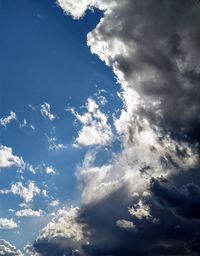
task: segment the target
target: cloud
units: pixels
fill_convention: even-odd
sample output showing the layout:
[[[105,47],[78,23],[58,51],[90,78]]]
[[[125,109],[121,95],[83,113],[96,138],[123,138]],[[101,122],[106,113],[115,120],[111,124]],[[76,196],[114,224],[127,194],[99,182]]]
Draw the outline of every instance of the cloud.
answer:
[[[122,219],[121,220],[117,220],[116,225],[116,226],[124,229],[128,229],[136,231],[137,229],[133,222]]]
[[[10,110],[10,114],[6,117],[4,118],[0,118],[0,126],[2,126],[7,127],[7,126],[11,121],[16,120],[17,120],[17,117],[15,112],[11,111]]]
[[[72,251],[73,251],[75,246],[77,251],[79,248],[79,243],[87,243],[86,239],[84,236],[84,232],[83,230],[85,225],[77,222],[76,219],[79,213],[79,207],[72,207],[70,208],[65,208],[58,210],[55,218],[53,218],[51,222],[43,229],[42,229],[33,246],[34,250],[42,255],[47,255],[51,254],[56,255],[61,255],[65,253],[68,255],[72,255]],[[51,244],[53,245],[49,247],[45,245]]]
[[[53,174],[51,175],[55,174],[56,174],[56,173],[55,169],[51,166],[47,166],[46,169],[46,173],[49,174]]]
[[[49,104],[45,102],[42,104],[41,103],[41,107],[40,111],[43,117],[48,119],[52,121],[53,120],[57,117],[55,115],[51,113],[50,104]]]
[[[130,216],[134,216],[139,219],[143,219],[143,218],[147,219],[151,219],[152,217],[150,213],[150,207],[142,202],[140,199],[139,201],[134,207],[128,208],[129,212],[132,215]]]
[[[53,229],[50,225],[35,242],[33,248],[42,255],[47,255],[50,251],[57,255],[70,255],[77,250],[77,255],[87,255],[91,256],[102,255],[122,256],[143,255],[155,256],[168,255],[198,255],[200,251],[199,242],[200,225],[199,220],[199,190],[200,184],[198,176],[194,174],[195,170],[199,170],[199,145],[200,137],[198,131],[200,127],[199,111],[200,107],[200,91],[198,86],[200,78],[199,60],[200,54],[199,41],[200,25],[200,7],[199,2],[182,0],[173,1],[155,0],[146,1],[136,0],[112,1],[101,0],[75,1],[69,0],[59,0],[58,2],[65,12],[77,19],[83,16],[88,8],[97,8],[104,11],[104,16],[95,29],[88,34],[87,41],[92,53],[97,54],[107,65],[111,66],[116,77],[122,88],[120,95],[123,105],[120,116],[114,118],[114,124],[121,143],[121,151],[117,153],[112,153],[109,161],[100,165],[95,164],[98,150],[88,151],[83,162],[79,167],[76,175],[80,183],[81,195],[81,204],[75,218],[76,228],[86,240],[78,240],[71,236],[71,229],[73,225],[63,231],[63,225],[57,225],[61,221],[53,221]],[[86,105],[87,111],[83,114],[71,111],[81,123],[82,127],[76,140],[76,145],[106,145],[111,143],[113,134],[103,139],[100,135],[107,135],[106,130],[102,133],[102,127],[109,127],[108,118],[100,109],[95,100],[89,99]],[[68,214],[64,211],[62,220],[67,218]],[[50,229],[54,233],[49,237]],[[52,239],[53,234],[57,235]]]
[[[0,219],[0,229],[13,229],[18,227],[18,225],[13,219],[1,218]]]
[[[61,202],[57,199],[53,199],[50,203],[49,201],[49,205],[53,207],[55,207],[59,205],[60,203]]]
[[[9,256],[22,256],[22,255],[21,251],[16,249],[16,247],[12,245],[7,241],[3,239],[0,239],[0,255]]]
[[[82,146],[100,145],[102,146],[106,145],[112,141],[113,136],[112,132],[111,127],[108,122],[108,117],[102,112],[101,111],[98,105],[93,99],[89,98],[87,101],[86,106],[87,112],[81,115],[73,110],[75,109],[71,109],[71,111],[77,119],[82,125],[82,127],[78,134],[78,136],[75,141],[75,145]]]
[[[22,158],[17,156],[13,155],[12,148],[5,146],[1,145],[0,148],[0,168],[8,168],[14,166],[16,166],[23,169],[25,165],[25,164]]]
[[[15,212],[15,215],[18,217],[41,217],[43,215],[43,211],[39,209],[40,210],[36,211],[31,209],[25,209]]]
[[[173,186],[165,179],[152,179],[151,186],[151,190],[156,197],[160,205],[169,209],[177,216],[179,216],[189,220],[200,219],[200,187],[195,184],[191,183],[189,183],[183,186],[178,188],[174,186]]]
[[[54,151],[62,150],[67,148],[67,146],[61,143],[57,143],[57,139],[54,137],[47,137],[49,145],[49,150],[56,150]]]
[[[37,187],[33,181],[29,181],[27,187],[22,184],[22,182],[19,182],[12,184],[10,189],[6,190],[0,190],[0,194],[5,194],[12,193],[13,195],[17,195],[21,197],[24,201],[26,204],[32,202],[33,198],[41,193],[41,190]]]

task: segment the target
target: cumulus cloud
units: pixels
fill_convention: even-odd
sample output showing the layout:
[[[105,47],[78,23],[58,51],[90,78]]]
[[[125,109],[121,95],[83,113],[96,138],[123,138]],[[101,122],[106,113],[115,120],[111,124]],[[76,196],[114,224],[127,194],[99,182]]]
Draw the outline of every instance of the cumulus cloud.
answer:
[[[56,255],[61,255],[65,253],[67,255],[72,255],[72,250],[79,250],[80,245],[79,244],[83,243],[87,243],[87,240],[84,234],[83,228],[84,230],[85,225],[77,222],[76,217],[77,219],[80,209],[77,207],[72,207],[68,208],[64,208],[59,210],[58,211],[55,218],[53,218],[51,222],[43,229],[42,229],[33,246],[36,252],[41,253],[41,255],[47,255],[51,254]],[[46,245],[53,243],[51,248]]]
[[[14,166],[16,166],[20,168],[24,168],[25,164],[22,158],[23,157],[19,157],[13,154],[12,149],[12,148],[6,146],[0,145],[0,168],[8,168]]]
[[[43,117],[48,119],[52,121],[53,120],[57,117],[52,113],[51,112],[51,108],[49,103],[45,102],[42,104],[41,103],[41,107],[40,111]]]
[[[25,209],[19,211],[16,211],[15,214],[17,217],[41,217],[43,215],[43,211],[39,209],[39,210],[36,211],[29,208]]]
[[[22,254],[20,250],[17,250],[17,248],[9,243],[9,242],[3,239],[0,239],[0,255],[5,256],[22,256]]]
[[[13,229],[18,227],[18,224],[12,219],[4,218],[0,218],[0,229]]]
[[[75,141],[75,145],[81,146],[81,145],[85,146],[98,145],[104,146],[111,142],[113,137],[112,130],[110,125],[108,122],[108,116],[100,110],[99,106],[93,99],[89,98],[86,105],[87,112],[81,115],[72,109],[71,110],[71,111],[77,119],[82,125],[82,127],[78,134],[78,136]]]
[[[12,193],[13,195],[17,195],[21,197],[24,201],[26,204],[32,202],[33,198],[41,193],[41,191],[33,181],[29,181],[27,186],[25,186],[21,183],[23,182],[19,182],[12,184],[10,189],[4,190],[0,190],[0,194],[5,194]]]
[[[16,120],[17,120],[17,116],[15,112],[11,111],[10,110],[10,114],[6,117],[2,118],[0,118],[0,126],[2,126],[7,127],[7,126],[11,121]]]

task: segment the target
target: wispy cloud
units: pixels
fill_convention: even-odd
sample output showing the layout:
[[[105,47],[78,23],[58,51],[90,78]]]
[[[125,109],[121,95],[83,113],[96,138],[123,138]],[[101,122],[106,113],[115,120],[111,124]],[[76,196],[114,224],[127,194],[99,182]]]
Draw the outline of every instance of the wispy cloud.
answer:
[[[17,120],[17,116],[15,112],[11,111],[9,115],[6,117],[0,119],[0,125],[6,127],[7,127],[7,126],[11,121],[16,120]]]

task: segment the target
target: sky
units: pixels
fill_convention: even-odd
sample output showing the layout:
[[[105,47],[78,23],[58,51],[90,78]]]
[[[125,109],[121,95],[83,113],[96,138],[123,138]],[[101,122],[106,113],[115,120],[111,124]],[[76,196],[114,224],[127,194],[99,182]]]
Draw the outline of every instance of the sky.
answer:
[[[199,174],[200,110],[200,2],[195,0],[142,0],[43,0],[0,0],[0,161],[0,255],[11,256],[29,255],[34,256],[144,256],[181,255],[196,256],[200,254],[200,178]]]

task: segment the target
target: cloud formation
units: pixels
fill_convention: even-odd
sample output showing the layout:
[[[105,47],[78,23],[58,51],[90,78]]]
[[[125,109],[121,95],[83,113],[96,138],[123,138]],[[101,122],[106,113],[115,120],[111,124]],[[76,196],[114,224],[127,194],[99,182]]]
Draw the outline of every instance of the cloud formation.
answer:
[[[1,145],[0,148],[0,168],[8,168],[14,166],[16,166],[20,168],[24,168],[25,164],[22,158],[22,157],[15,156],[12,151],[12,148],[5,146]]]
[[[22,255],[21,251],[16,249],[16,247],[12,245],[7,241],[3,239],[0,239],[0,255],[5,256],[22,256]]]
[[[70,225],[63,232],[63,225],[58,225],[59,217],[43,230],[32,247],[41,255],[47,255],[51,250],[56,255],[77,255],[86,256],[121,255],[125,256],[140,255],[156,256],[167,255],[184,255],[197,256],[200,251],[199,194],[200,181],[198,177],[199,163],[199,145],[200,139],[198,131],[200,127],[199,113],[200,109],[200,91],[199,87],[200,75],[199,59],[200,55],[199,41],[200,27],[200,4],[194,0],[179,0],[175,1],[155,0],[146,1],[136,0],[110,0],[90,0],[86,1],[58,0],[58,4],[63,8],[64,12],[71,15],[76,19],[81,18],[88,8],[98,8],[104,12],[104,16],[95,29],[88,34],[87,41],[92,53],[97,54],[107,65],[111,66],[116,77],[122,88],[121,98],[123,102],[123,106],[120,117],[114,117],[114,124],[122,146],[121,152],[112,154],[111,160],[101,165],[96,164],[96,151],[89,151],[86,155],[76,174],[82,190],[81,199],[81,205],[75,215],[75,225]],[[90,100],[87,104],[87,112],[83,115],[73,112],[76,117],[83,125],[76,140],[77,145],[105,145],[111,142],[109,134],[109,139],[102,140],[101,129],[107,125],[107,120],[95,102]],[[72,223],[68,219],[68,212],[64,211],[62,219],[66,223]],[[84,239],[78,239],[70,234],[78,231]],[[49,230],[53,230],[56,237],[49,239]],[[102,135],[107,134],[106,129]]]
[[[19,217],[41,217],[43,215],[43,211],[39,209],[39,210],[36,211],[29,208],[21,210],[20,210],[16,212],[15,213],[16,216]]]
[[[4,218],[0,218],[0,229],[13,229],[18,227],[18,224],[12,219]]]
[[[17,116],[15,112],[11,111],[10,110],[10,114],[6,117],[2,118],[0,118],[0,126],[2,126],[7,127],[7,126],[11,121],[16,120],[17,120]]]
[[[101,111],[99,105],[93,99],[89,98],[87,101],[86,106],[87,112],[81,115],[72,109],[70,110],[72,113],[76,118],[82,125],[82,127],[78,134],[78,136],[75,141],[75,145],[82,146],[86,146],[97,145],[104,146],[111,142],[113,137],[111,127],[108,122],[108,117],[102,112]]]
[[[49,103],[45,102],[42,104],[41,103],[41,107],[40,111],[43,117],[48,119],[52,121],[53,120],[57,117],[52,113],[51,112],[51,108]]]
[[[17,195],[21,197],[24,201],[26,204],[32,202],[34,197],[37,195],[38,195],[42,192],[41,191],[33,181],[29,181],[27,186],[25,186],[21,183],[23,182],[19,182],[12,184],[10,189],[2,190],[0,190],[0,194],[7,194],[12,193],[13,195]]]

